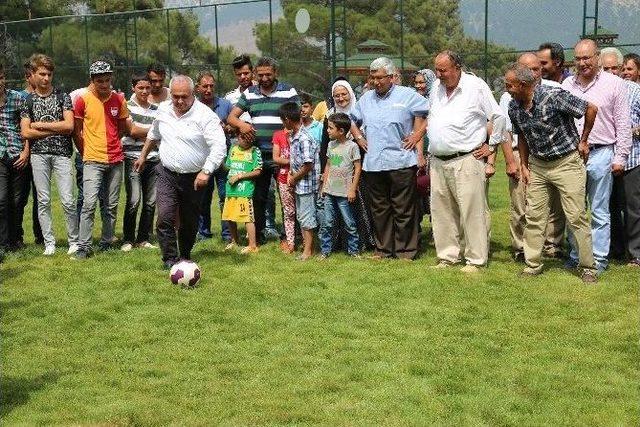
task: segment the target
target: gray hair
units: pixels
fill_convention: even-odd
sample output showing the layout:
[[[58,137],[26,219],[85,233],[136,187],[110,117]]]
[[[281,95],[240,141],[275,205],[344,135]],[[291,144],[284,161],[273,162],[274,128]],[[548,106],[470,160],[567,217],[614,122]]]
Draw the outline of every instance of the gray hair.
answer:
[[[392,60],[386,57],[379,57],[373,61],[370,65],[370,71],[376,71],[383,68],[388,75],[392,75],[397,72],[397,68]]]
[[[532,70],[527,67],[518,63],[519,62],[514,62],[507,67],[507,72],[513,72],[517,80],[523,82],[528,85],[530,85],[537,82]]]
[[[184,83],[187,82],[192,93],[193,92],[195,88],[195,86],[194,82],[189,76],[178,74],[171,78],[171,79],[169,83],[170,92],[175,83],[179,83],[180,82]]]
[[[603,48],[600,52],[600,65],[602,65],[602,58],[605,56],[614,55],[616,56],[617,64],[622,66],[623,62],[623,56],[620,50],[614,47],[605,47],[607,48]]]

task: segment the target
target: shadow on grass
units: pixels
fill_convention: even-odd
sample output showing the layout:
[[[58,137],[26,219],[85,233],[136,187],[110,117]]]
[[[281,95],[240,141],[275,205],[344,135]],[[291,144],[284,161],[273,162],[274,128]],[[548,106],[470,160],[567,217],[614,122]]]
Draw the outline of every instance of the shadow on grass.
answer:
[[[8,415],[11,411],[20,406],[26,404],[29,400],[31,394],[40,390],[49,384],[54,383],[58,380],[59,375],[51,372],[31,379],[25,378],[18,378],[5,375],[2,375],[0,379],[0,393],[2,397],[0,405],[0,419]]]
[[[1,285],[6,281],[16,278],[22,273],[25,272],[23,268],[12,267],[8,267],[1,265],[0,266],[0,285]]]

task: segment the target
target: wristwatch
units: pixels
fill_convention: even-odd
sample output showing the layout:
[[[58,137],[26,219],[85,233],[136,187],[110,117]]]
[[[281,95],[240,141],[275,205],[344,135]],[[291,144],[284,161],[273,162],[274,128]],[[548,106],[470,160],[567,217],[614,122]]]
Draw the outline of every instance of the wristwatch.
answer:
[[[494,153],[495,151],[495,146],[490,144],[488,144],[488,148],[491,153]]]
[[[203,173],[207,175],[211,175],[213,172],[213,171],[205,167],[203,167],[201,171]]]

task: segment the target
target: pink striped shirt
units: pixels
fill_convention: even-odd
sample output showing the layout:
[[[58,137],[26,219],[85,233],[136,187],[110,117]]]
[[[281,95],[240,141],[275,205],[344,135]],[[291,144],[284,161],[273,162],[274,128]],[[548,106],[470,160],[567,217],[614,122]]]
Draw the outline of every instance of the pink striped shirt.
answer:
[[[624,80],[610,73],[600,71],[592,81],[585,86],[580,85],[575,76],[568,77],[562,84],[562,88],[583,99],[597,106],[598,110],[594,125],[588,140],[589,145],[614,145],[614,153],[613,164],[626,165],[628,156],[630,152],[632,143],[632,136],[630,118],[630,112],[628,100],[628,89]],[[576,125],[580,134],[583,130],[584,118],[576,120]]]

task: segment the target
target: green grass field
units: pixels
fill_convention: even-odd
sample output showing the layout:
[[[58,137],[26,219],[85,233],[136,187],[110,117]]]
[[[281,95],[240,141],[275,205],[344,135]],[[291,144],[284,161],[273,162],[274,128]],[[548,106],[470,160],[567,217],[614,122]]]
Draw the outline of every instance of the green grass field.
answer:
[[[432,245],[416,262],[357,260],[344,255],[302,263],[281,254],[273,241],[252,257],[225,253],[217,239],[198,244],[193,255],[204,273],[199,288],[187,291],[171,285],[156,250],[111,251],[82,262],[69,260],[62,245],[54,257],[41,256],[42,248],[31,245],[23,252],[10,255],[1,266],[1,420],[3,425],[311,425],[638,425],[640,421],[639,283],[638,270],[614,264],[596,286],[585,286],[579,278],[563,270],[560,262],[548,262],[545,274],[534,278],[518,278],[521,267],[510,260],[508,231],[508,197],[503,170],[492,181],[492,261],[486,271],[470,277],[453,268],[445,271],[428,268],[436,263]],[[61,208],[56,204],[54,221],[59,239],[64,236]]]

